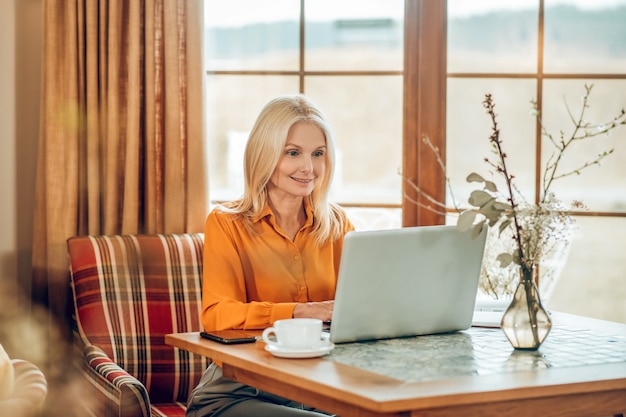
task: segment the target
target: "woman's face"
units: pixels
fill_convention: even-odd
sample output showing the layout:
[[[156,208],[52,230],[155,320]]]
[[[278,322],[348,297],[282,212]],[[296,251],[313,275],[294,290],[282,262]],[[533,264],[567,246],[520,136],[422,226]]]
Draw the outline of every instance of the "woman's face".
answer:
[[[313,123],[303,122],[298,122],[290,128],[283,153],[268,183],[268,191],[278,198],[301,197],[308,196],[313,190],[315,186],[315,181],[323,176],[326,168],[326,141],[322,130]]]

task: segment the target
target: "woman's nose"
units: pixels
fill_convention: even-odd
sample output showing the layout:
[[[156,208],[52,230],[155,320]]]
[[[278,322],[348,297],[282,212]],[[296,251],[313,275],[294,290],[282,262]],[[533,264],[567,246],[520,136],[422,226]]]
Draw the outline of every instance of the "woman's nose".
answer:
[[[305,157],[302,159],[302,163],[300,169],[304,172],[310,172],[313,170],[313,166],[312,159],[309,157]]]

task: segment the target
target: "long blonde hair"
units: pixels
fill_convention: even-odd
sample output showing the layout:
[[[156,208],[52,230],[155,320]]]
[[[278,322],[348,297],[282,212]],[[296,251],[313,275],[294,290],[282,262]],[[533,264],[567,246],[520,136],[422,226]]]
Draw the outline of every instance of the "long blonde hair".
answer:
[[[329,201],[329,192],[335,168],[335,151],[332,133],[324,115],[314,103],[303,94],[276,97],[266,104],[261,111],[252,129],[246,145],[244,156],[244,193],[241,199],[227,205],[226,211],[243,216],[249,223],[265,209],[268,199],[266,187],[283,153],[289,130],[297,122],[310,122],[320,128],[325,137],[327,149],[325,153],[326,167],[324,174],[308,198],[314,215],[314,233],[316,241],[320,243],[342,236],[347,219],[343,210],[337,205]]]

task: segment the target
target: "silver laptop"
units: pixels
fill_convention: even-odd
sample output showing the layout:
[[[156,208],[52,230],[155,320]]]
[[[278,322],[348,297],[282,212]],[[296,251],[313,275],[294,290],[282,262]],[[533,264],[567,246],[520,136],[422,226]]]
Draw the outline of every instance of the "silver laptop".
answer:
[[[338,343],[450,332],[466,329],[471,325],[486,236],[485,232],[472,240],[470,232],[459,232],[454,225],[411,227],[388,230],[350,232],[345,237],[340,266],[330,333],[330,341]]]

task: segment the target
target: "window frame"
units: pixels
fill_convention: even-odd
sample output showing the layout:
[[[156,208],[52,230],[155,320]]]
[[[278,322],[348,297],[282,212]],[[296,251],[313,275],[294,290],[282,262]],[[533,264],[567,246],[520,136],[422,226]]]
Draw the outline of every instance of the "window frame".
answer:
[[[427,136],[434,147],[442,150],[446,150],[446,110],[447,54],[445,53],[447,44],[447,1],[413,0],[405,0],[404,81],[403,173],[405,178],[438,201],[445,201],[445,177],[439,166],[435,156],[420,138]],[[428,203],[404,180],[403,185],[402,220],[403,227],[441,224],[445,223],[445,216],[427,209]],[[445,151],[440,155],[445,165]],[[417,205],[412,202],[416,201],[423,204]]]
[[[306,55],[305,0],[300,0],[299,28],[298,63],[298,69],[294,70],[224,70],[220,69],[214,70],[208,69],[204,72],[206,76],[221,75],[250,76],[297,76],[299,92],[305,94],[305,77],[315,76],[401,76],[404,80],[406,69],[390,70],[307,70],[305,65]],[[404,203],[379,203],[365,202],[361,203],[355,202],[345,203],[347,202],[337,201],[339,205],[349,208],[401,209]],[[210,197],[210,204],[218,204],[224,202]],[[405,6],[405,15],[408,2],[412,2],[412,0],[404,0]],[[404,100],[406,103],[406,96]]]
[[[544,73],[544,20],[545,0],[539,0],[537,48],[537,68],[535,73],[460,73],[447,72],[446,62],[447,50],[447,0],[406,0],[405,27],[405,77],[404,106],[406,110],[404,121],[404,150],[405,172],[413,173],[412,179],[418,187],[441,201],[445,200],[445,178],[435,175],[432,171],[441,172],[431,151],[422,144],[419,138],[426,134],[439,151],[445,163],[446,143],[445,129],[446,121],[446,81],[451,78],[497,78],[534,79],[536,83],[536,99],[539,112],[543,111],[543,81],[550,79],[617,79],[626,80],[626,74],[604,73]],[[443,224],[445,219],[411,203],[404,197],[403,206],[403,226]],[[535,123],[535,141],[536,147],[534,175],[535,202],[539,202],[541,186],[542,133],[540,123]],[[590,217],[617,217],[626,218],[626,212],[590,211],[572,211],[571,215]],[[419,61],[435,64],[436,69],[426,65],[420,65]],[[428,16],[424,21],[420,20],[420,16]],[[410,188],[404,193],[412,193]],[[410,197],[415,198],[414,192]]]
[[[402,204],[349,203],[345,207],[388,208],[402,208],[402,227],[445,224],[445,216],[423,207],[429,203],[409,185],[409,180],[426,193],[439,201],[445,201],[446,192],[445,177],[434,154],[422,140],[424,136],[428,137],[433,146],[441,150],[440,156],[445,164],[446,136],[446,87],[448,78],[523,78],[536,80],[536,98],[539,111],[543,109],[543,80],[551,79],[626,79],[626,74],[586,73],[548,74],[543,72],[544,38],[544,0],[539,0],[538,27],[537,69],[535,73],[447,73],[447,0],[404,0],[404,69],[396,71],[305,71],[305,17],[304,0],[300,0],[300,26],[299,69],[290,71],[207,70],[205,75],[276,75],[299,76],[299,92],[304,92],[305,76],[344,76],[399,75],[403,76],[402,172],[405,180],[402,185]],[[542,145],[541,126],[536,122],[535,131],[536,152],[535,157],[535,201],[539,198]],[[571,213],[578,216],[593,216],[626,217],[626,212],[612,212],[583,211]],[[424,204],[415,205],[414,200]]]

